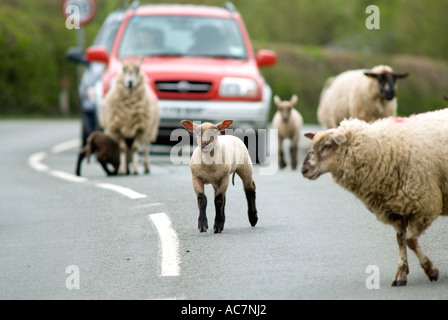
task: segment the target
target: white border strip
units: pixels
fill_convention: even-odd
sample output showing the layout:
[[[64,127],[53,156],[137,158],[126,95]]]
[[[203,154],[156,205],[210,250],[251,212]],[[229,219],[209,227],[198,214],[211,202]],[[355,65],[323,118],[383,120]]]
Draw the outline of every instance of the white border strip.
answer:
[[[126,196],[131,199],[142,199],[147,197],[146,195],[136,192],[131,189],[124,187],[112,184],[106,183],[100,183],[95,185],[100,188],[112,190]]]
[[[153,222],[159,234],[160,239],[161,253],[161,277],[175,277],[179,276],[181,271],[180,267],[179,248],[179,241],[176,233],[172,227],[171,222],[168,216],[164,213],[158,213],[154,214],[150,214],[148,217],[149,220]]]

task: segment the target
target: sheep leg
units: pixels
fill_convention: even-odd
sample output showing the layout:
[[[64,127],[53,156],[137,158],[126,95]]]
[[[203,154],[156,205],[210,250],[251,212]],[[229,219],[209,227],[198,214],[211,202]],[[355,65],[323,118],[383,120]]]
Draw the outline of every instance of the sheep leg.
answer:
[[[406,225],[401,230],[397,231],[397,241],[399,248],[399,261],[397,271],[392,286],[405,286],[407,282],[407,275],[409,271],[407,256],[406,243]]]
[[[144,172],[145,174],[149,174],[150,172],[150,166],[149,157],[151,146],[151,145],[149,142],[148,144],[144,144],[143,151],[143,156]]]
[[[200,178],[193,176],[193,187],[195,192],[197,196],[197,202],[199,210],[198,227],[198,228],[201,233],[206,232],[207,232],[208,227],[208,223],[206,214],[207,198],[205,195],[204,190],[204,183]]]
[[[291,154],[291,165],[293,170],[295,170],[297,169],[298,159],[298,137],[294,137],[291,142],[291,148],[290,150]]]
[[[80,176],[81,174],[81,166],[82,160],[86,157],[87,149],[89,147],[85,146],[80,152],[78,156],[77,164],[76,166],[76,170],[75,172],[77,176]]]
[[[224,210],[225,206],[225,194],[220,194],[216,195],[214,200],[216,213],[214,227],[214,233],[222,233],[222,232],[224,228],[225,218],[225,214]]]
[[[279,165],[280,169],[282,169],[286,167],[286,163],[284,157],[283,147],[282,144],[283,140],[280,136],[278,139],[278,147]]]
[[[214,233],[222,233],[223,229],[224,229],[225,217],[224,206],[225,208],[225,195],[228,187],[229,181],[229,176],[225,176],[219,183],[213,185],[215,192],[215,211],[216,213],[215,218],[214,229]]]
[[[249,181],[251,182],[245,183],[243,181],[245,193],[247,201],[248,207],[248,215],[249,221],[252,227],[254,228],[257,223],[258,219],[256,205],[256,189],[255,184],[253,180]]]
[[[430,259],[425,255],[418,242],[418,235],[412,235],[411,230],[409,230],[407,235],[407,239],[406,239],[408,247],[414,252],[419,260],[421,266],[424,270],[431,282],[432,281],[437,281],[439,276],[439,272],[437,268],[435,267],[434,266]]]
[[[138,144],[134,139],[134,143],[133,141],[131,149],[132,155],[132,174],[137,175],[138,175],[139,153],[138,155]]]
[[[120,162],[119,168],[118,170],[118,174],[123,175],[124,175],[128,174],[127,165],[127,146],[125,141],[123,140],[121,140],[119,144]]]
[[[110,176],[115,175],[115,172],[111,172],[107,166],[107,162],[101,161],[100,160],[100,164],[105,172],[106,172],[107,176]]]

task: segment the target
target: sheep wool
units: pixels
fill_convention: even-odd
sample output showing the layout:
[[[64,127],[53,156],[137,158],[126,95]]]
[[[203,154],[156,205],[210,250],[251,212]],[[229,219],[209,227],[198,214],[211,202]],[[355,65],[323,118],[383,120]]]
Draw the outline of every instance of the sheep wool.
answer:
[[[306,157],[301,172],[306,178],[314,180],[326,172],[330,172],[337,183],[357,196],[372,213],[382,222],[393,226],[397,232],[397,239],[400,250],[400,262],[393,285],[406,285],[408,267],[406,253],[406,244],[415,252],[423,268],[431,281],[438,279],[438,271],[424,254],[418,244],[417,239],[439,215],[448,215],[448,109],[436,111],[412,116],[408,118],[391,118],[382,119],[370,124],[357,119],[344,120],[339,127],[315,134],[305,134],[313,140],[313,145]]]
[[[380,65],[369,70],[367,69],[349,70],[327,80],[321,93],[317,114],[318,120],[320,124],[327,128],[334,128],[338,126],[343,119],[356,118],[370,122],[374,121],[381,118],[385,118],[397,115],[397,100],[395,96],[395,80],[399,78],[404,78],[408,74],[403,74],[395,73],[390,66]]]
[[[137,152],[138,144],[144,149],[144,159],[145,173],[149,172],[149,163],[148,158],[150,150],[150,144],[156,140],[158,133],[158,128],[160,119],[159,114],[158,100],[154,92],[150,89],[146,75],[139,70],[141,64],[135,65],[129,62],[123,63],[123,70],[117,77],[115,86],[111,88],[106,96],[100,117],[100,124],[105,129],[105,133],[120,144],[120,166],[119,173],[122,174],[126,173],[126,158],[127,148],[132,149],[133,157],[133,170],[136,174],[138,165]],[[126,77],[133,72],[134,77],[132,87],[127,87]]]

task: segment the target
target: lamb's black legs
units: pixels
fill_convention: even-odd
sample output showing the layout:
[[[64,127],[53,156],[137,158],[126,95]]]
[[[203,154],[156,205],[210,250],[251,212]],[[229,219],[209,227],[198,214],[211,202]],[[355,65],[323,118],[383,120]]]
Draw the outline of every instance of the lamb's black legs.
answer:
[[[207,198],[206,198],[205,194],[200,193],[197,197],[198,205],[200,213],[199,212],[198,224],[198,228],[201,233],[207,231],[208,227],[208,223],[206,215]]]
[[[222,233],[222,232],[224,228],[225,218],[225,214],[224,210],[225,206],[225,195],[221,194],[215,196],[215,201],[214,199],[215,204],[215,208],[216,212],[214,228],[214,233]]]
[[[246,197],[248,205],[248,215],[249,221],[252,227],[254,227],[257,223],[258,219],[256,205],[255,200],[256,198],[255,185],[253,182],[253,190],[252,188],[248,189],[245,190]]]

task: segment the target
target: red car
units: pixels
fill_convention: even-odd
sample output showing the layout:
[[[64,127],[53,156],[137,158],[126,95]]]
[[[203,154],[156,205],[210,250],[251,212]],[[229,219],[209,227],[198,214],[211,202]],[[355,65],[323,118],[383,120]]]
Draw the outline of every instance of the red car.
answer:
[[[148,78],[151,86],[158,97],[161,117],[159,136],[169,136],[172,130],[180,127],[180,119],[216,122],[226,119],[234,120],[233,128],[249,129],[262,129],[267,127],[272,94],[270,88],[260,73],[259,68],[275,64],[277,59],[274,52],[267,50],[261,50],[254,54],[248,33],[241,17],[230,2],[224,8],[207,6],[185,5],[146,5],[128,10],[117,32],[109,54],[105,47],[95,46],[88,48],[86,55],[87,61],[102,62],[108,64],[99,85],[97,106],[101,106],[101,99],[114,82],[114,78],[121,69],[120,59],[138,60],[140,56],[144,57],[142,67]]]

